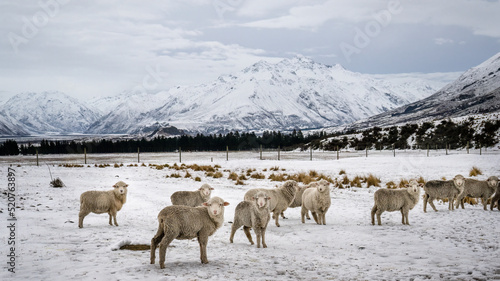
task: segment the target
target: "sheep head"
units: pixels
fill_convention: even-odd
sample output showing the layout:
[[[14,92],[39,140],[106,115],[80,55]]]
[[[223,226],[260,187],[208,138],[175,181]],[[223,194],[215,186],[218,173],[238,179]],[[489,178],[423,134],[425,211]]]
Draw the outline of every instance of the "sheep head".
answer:
[[[229,203],[224,201],[222,198],[218,197],[214,197],[209,200],[208,201],[203,203],[203,206],[206,206],[208,210],[210,217],[220,217],[224,215],[224,207],[229,205]]]
[[[417,180],[413,179],[411,180],[410,180],[408,184],[405,185],[405,186],[410,194],[411,193],[418,194],[420,192],[420,188],[424,186],[422,183],[418,183]]]
[[[253,196],[252,199],[255,200],[256,204],[258,208],[263,208],[268,207],[269,201],[272,198],[268,196],[267,195],[267,194],[263,192],[259,192]]]
[[[498,177],[494,176],[492,176],[487,179],[488,185],[491,187],[489,188],[493,188],[493,189],[497,187],[499,183],[499,181]]]
[[[456,175],[453,180],[456,186],[459,190],[463,190],[464,188],[465,183],[465,179],[462,175],[458,174],[460,175]]]
[[[215,190],[211,186],[207,184],[203,184],[199,189],[202,194],[202,195],[206,196],[210,196],[211,192],[211,190]]]
[[[124,181],[120,181],[113,185],[115,192],[118,192],[120,194],[126,194],[127,192],[128,183],[127,185]]]

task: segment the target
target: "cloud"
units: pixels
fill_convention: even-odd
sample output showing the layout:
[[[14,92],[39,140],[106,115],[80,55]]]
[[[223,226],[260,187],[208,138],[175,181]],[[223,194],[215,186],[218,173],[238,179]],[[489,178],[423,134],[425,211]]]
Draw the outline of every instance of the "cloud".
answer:
[[[445,38],[435,38],[434,41],[436,45],[455,44],[454,40]]]

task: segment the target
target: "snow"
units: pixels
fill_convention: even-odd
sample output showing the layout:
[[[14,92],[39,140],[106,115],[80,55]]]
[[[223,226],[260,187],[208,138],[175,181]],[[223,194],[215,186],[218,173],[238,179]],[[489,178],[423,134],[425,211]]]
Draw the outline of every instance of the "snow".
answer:
[[[339,172],[343,168],[349,177],[371,173],[381,178],[383,187],[386,182],[423,176],[426,180],[450,178],[457,174],[467,175],[473,165],[483,170],[480,180],[500,173],[498,158],[500,152],[488,150],[481,155],[473,149],[470,154],[460,150],[444,156],[444,151],[432,151],[428,158],[425,151],[397,151],[395,157],[389,152],[370,152],[368,157],[343,152],[339,161],[332,152],[313,152],[313,161],[309,161],[309,152],[281,152],[281,161],[276,160],[275,152],[264,152],[265,160],[259,160],[259,152],[231,152],[227,162],[225,153],[183,153],[182,164],[220,165],[225,177],[216,179],[206,176],[203,172],[189,171],[192,175],[201,177],[201,183],[189,178],[165,178],[175,171],[184,176],[185,171],[157,170],[146,165],[179,162],[176,153],[140,154],[141,160],[146,166],[127,166],[137,162],[137,154],[88,155],[89,166],[69,168],[57,166],[62,163],[83,164],[82,155],[64,155],[40,156],[41,166],[37,167],[32,156],[0,157],[1,191],[5,190],[8,163],[16,170],[16,202],[20,208],[16,209],[17,220],[16,245],[17,262],[15,275],[6,270],[8,212],[4,204],[0,205],[2,270],[0,280],[286,280],[424,280],[483,280],[500,278],[500,255],[498,237],[500,211],[482,211],[482,206],[476,205],[449,212],[446,204],[437,203],[438,212],[423,213],[422,199],[409,214],[410,226],[402,225],[400,212],[382,213],[382,226],[371,226],[370,214],[375,188],[332,189],[332,206],[326,216],[326,226],[317,225],[312,221],[300,222],[300,208],[289,209],[285,213],[288,219],[281,219],[279,228],[270,221],[266,236],[268,248],[260,250],[249,244],[241,229],[236,232],[233,245],[228,242],[235,208],[247,190],[256,187],[272,188],[280,183],[267,180],[248,179],[243,187],[226,178],[231,170],[241,174],[250,168],[269,176],[271,167],[279,167],[279,172],[291,174],[313,170],[340,179]],[[167,251],[166,268],[160,269],[158,263],[149,265],[149,251],[119,250],[120,246],[127,244],[149,244],[156,231],[158,211],[170,204],[170,195],[176,190],[192,190],[207,182],[215,189],[211,195],[223,198],[231,204],[226,207],[224,225],[208,240],[208,265],[200,264],[197,240],[174,240]],[[107,190],[120,179],[129,184],[127,202],[117,216],[119,227],[109,226],[107,214],[91,214],[86,217],[83,230],[77,227],[80,194],[87,190]],[[53,177],[60,177],[67,187],[49,188],[50,177],[48,166]],[[93,163],[109,163],[112,167],[102,168],[94,167]],[[114,168],[113,163],[124,163],[122,167]],[[1,201],[6,202],[6,197],[3,193]]]

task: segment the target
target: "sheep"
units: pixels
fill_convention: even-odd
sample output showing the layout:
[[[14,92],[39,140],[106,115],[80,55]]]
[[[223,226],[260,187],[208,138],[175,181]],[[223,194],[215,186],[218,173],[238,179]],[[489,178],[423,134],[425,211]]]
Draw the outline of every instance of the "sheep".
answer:
[[[375,203],[371,211],[371,215],[372,225],[376,224],[375,223],[375,214],[377,214],[378,225],[381,225],[381,214],[385,211],[391,212],[400,210],[402,214],[402,223],[408,225],[409,225],[408,215],[409,211],[418,203],[420,195],[420,189],[424,184],[419,184],[416,180],[412,180],[406,185],[406,189],[389,189],[385,188],[377,190],[374,194],[374,199]]]
[[[203,184],[198,190],[194,191],[178,191],[173,193],[170,198],[171,198],[172,205],[181,205],[193,207],[199,206],[206,202],[210,199],[211,191],[215,189],[207,184]]]
[[[109,224],[112,225],[112,219],[113,217],[115,226],[119,226],[116,219],[117,212],[121,210],[122,206],[125,204],[127,196],[127,189],[128,185],[122,181],[120,181],[113,185],[114,189],[107,191],[87,191],[81,194],[80,199],[80,203],[79,222],[78,227],[83,229],[83,221],[86,216],[91,212],[96,214],[107,213],[109,214]]]
[[[290,180],[284,183],[281,187],[274,189],[264,189],[260,188],[256,189],[252,189],[246,192],[244,196],[244,201],[252,201],[252,197],[257,193],[261,191],[265,192],[271,199],[269,201],[269,210],[273,213],[273,217],[275,220],[276,227],[280,227],[279,220],[279,215],[287,209],[289,205],[294,199],[296,192],[298,186],[296,181]]]
[[[453,180],[444,181],[440,180],[432,180],[425,183],[424,188],[425,193],[424,196],[423,211],[426,212],[427,203],[428,201],[430,205],[434,211],[438,211],[433,203],[433,200],[440,198],[442,199],[447,198],[449,203],[449,210],[454,210],[454,204],[453,202],[456,197],[464,191],[464,187],[465,179],[462,175],[456,175]]]
[[[318,184],[318,182],[313,182],[308,185],[304,186],[299,186],[297,189],[296,194],[294,199],[290,204],[288,208],[292,208],[301,207],[302,205],[302,195],[307,188],[315,188]],[[306,213],[306,217],[309,221],[310,219],[309,212]],[[282,212],[282,216],[284,219],[284,215]]]
[[[496,203],[498,205],[498,209],[500,212],[500,185],[497,177],[489,177],[491,178],[495,178],[497,182],[495,195],[492,197],[491,201],[490,210],[493,210]]]
[[[478,197],[482,199],[484,210],[487,210],[487,201],[495,192],[499,181],[497,177],[493,176],[484,181],[481,181],[473,179],[465,179],[464,190],[457,198],[457,200],[454,207],[458,209],[459,203],[462,207],[464,210],[464,206],[463,197],[468,196],[474,198]]]
[[[200,256],[202,265],[208,263],[206,246],[207,248],[208,237],[214,234],[216,230],[222,226],[224,219],[224,207],[230,204],[219,197],[214,197],[202,204],[202,206],[195,207],[176,205],[166,207],[159,212],[158,217],[159,224],[157,232],[151,241],[151,249],[150,260],[151,264],[155,264],[155,252],[158,245],[160,258],[159,263],[161,269],[165,268],[165,261],[166,249],[174,239],[182,240],[183,239],[192,239],[197,238],[200,246]]]
[[[302,223],[305,223],[304,217],[310,210],[316,223],[321,225],[326,225],[325,215],[331,205],[331,200],[330,193],[329,182],[323,180],[317,184],[315,188],[314,187],[306,189],[303,193],[302,198],[301,219]]]
[[[265,234],[268,223],[270,220],[270,215],[268,207],[270,198],[265,192],[259,192],[254,196],[252,197],[253,201],[243,201],[238,204],[235,210],[235,215],[231,230],[230,243],[233,243],[233,240],[236,230],[243,226],[243,230],[252,246],[254,244],[250,232],[250,228],[254,229],[257,239],[257,248],[260,248],[261,238],[263,248],[267,248],[265,241]]]

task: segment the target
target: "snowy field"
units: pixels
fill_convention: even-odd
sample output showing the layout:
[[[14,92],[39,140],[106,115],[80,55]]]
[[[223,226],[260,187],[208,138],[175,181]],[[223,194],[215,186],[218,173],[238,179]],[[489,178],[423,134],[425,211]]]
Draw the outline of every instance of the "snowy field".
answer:
[[[425,151],[400,152],[394,158],[392,152],[370,152],[368,157],[343,153],[338,161],[334,152],[314,152],[311,162],[309,152],[283,153],[279,162],[274,152],[266,152],[260,161],[258,152],[230,153],[228,162],[225,153],[183,153],[182,164],[221,165],[222,178],[207,177],[204,172],[188,170],[192,178],[165,177],[175,172],[184,177],[186,170],[156,169],[147,165],[179,163],[179,154],[141,154],[140,162],[147,166],[128,166],[137,163],[137,154],[89,155],[83,167],[62,167],[57,164],[70,163],[83,164],[83,155],[40,156],[40,166],[35,166],[34,157],[0,157],[0,189],[1,193],[0,218],[1,280],[322,280],[483,280],[500,279],[500,211],[483,211],[480,205],[466,205],[464,210],[447,211],[447,204],[437,203],[438,212],[423,213],[422,199],[409,215],[410,226],[402,225],[400,212],[382,213],[382,226],[371,226],[370,211],[373,205],[373,193],[380,187],[332,189],[332,205],[326,217],[327,226],[316,225],[313,221],[300,222],[300,208],[288,209],[285,213],[288,219],[281,220],[279,229],[271,220],[266,237],[268,248],[260,249],[250,245],[242,230],[237,230],[234,244],[228,243],[235,206],[241,201],[246,190],[256,187],[273,188],[281,183],[268,180],[272,168],[279,167],[279,172],[288,174],[315,171],[340,180],[339,171],[344,169],[350,178],[371,173],[380,178],[384,188],[386,182],[423,176],[425,180],[451,178],[458,173],[467,176],[474,165],[484,173],[476,178],[485,179],[491,175],[500,176],[500,151],[489,151],[480,156],[478,152],[455,151],[446,156],[444,151],[432,151],[428,158]],[[170,195],[176,190],[196,190],[204,182],[215,188],[212,195],[221,197],[230,203],[225,212],[225,224],[208,240],[208,265],[200,264],[198,242],[194,240],[175,240],[167,251],[166,268],[160,269],[158,264],[149,264],[150,251],[118,250],[122,244],[149,244],[157,229],[157,213],[170,203]],[[119,227],[109,226],[107,214],[91,214],[86,217],[83,230],[78,228],[79,195],[86,190],[108,190],[120,179],[129,184],[127,202],[117,216]],[[9,272],[9,218],[6,190],[9,163],[15,171],[16,230],[15,235],[15,273]],[[244,185],[236,185],[228,177],[229,173],[245,174],[249,168],[266,175],[266,179],[247,179]],[[67,186],[59,189],[48,186],[51,179],[48,166],[53,177],[59,177]],[[112,165],[104,168],[95,167],[95,163]],[[114,163],[125,164],[115,169]],[[201,182],[194,180],[198,176]]]

